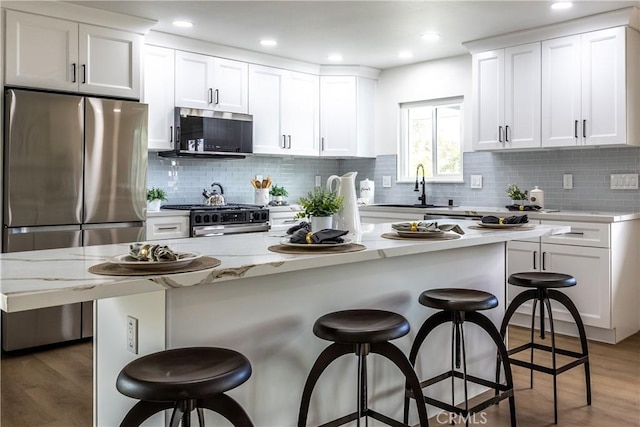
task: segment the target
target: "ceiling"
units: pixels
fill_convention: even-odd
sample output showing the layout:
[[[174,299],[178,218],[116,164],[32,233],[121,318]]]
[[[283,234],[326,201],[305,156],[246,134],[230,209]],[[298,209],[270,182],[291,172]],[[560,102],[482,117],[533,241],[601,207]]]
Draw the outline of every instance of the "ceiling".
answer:
[[[71,1],[70,3],[156,20],[158,24],[151,30],[169,33],[317,64],[337,64],[326,59],[330,53],[339,53],[343,56],[342,65],[363,65],[381,69],[467,53],[460,43],[528,28],[535,27],[631,6],[640,7],[640,0],[626,1],[607,0],[603,1],[575,0],[572,8],[565,10],[550,10],[550,1],[334,1],[327,0],[307,1],[166,1]],[[440,41],[425,42],[419,36],[426,31],[435,31],[441,34]],[[278,40],[278,46],[269,48],[263,47],[258,43],[263,37]],[[171,23],[177,19],[190,21],[195,25],[189,29],[175,27]],[[397,53],[406,49],[413,53],[413,58],[399,59]]]

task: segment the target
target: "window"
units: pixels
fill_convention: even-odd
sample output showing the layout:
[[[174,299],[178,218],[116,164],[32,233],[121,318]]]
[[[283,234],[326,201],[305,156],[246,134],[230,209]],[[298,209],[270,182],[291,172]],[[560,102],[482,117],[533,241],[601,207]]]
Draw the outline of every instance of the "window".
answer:
[[[426,180],[432,181],[462,181],[462,97],[401,104],[400,143],[398,162],[398,181],[414,181],[416,177],[416,171],[419,164],[424,166]]]

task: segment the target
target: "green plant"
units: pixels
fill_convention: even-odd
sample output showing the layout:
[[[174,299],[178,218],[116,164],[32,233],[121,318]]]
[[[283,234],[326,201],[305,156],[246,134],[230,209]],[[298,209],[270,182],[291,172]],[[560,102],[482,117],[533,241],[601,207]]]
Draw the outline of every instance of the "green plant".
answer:
[[[278,185],[275,185],[270,189],[269,194],[272,196],[280,196],[284,197],[288,196],[288,194],[287,190],[283,187],[279,187]]]
[[[509,198],[512,200],[527,200],[528,192],[525,190],[523,193],[516,184],[510,184],[507,189],[507,193]]]
[[[159,200],[166,201],[167,199],[167,194],[163,189],[153,187],[155,188],[148,189],[147,192],[147,201],[152,202],[150,201]]]
[[[301,197],[298,202],[303,209],[297,214],[295,218],[308,218],[312,216],[330,216],[337,212],[342,207],[343,201],[343,196],[338,196],[336,192],[326,192],[320,187],[316,187],[313,191],[309,192],[306,197]]]

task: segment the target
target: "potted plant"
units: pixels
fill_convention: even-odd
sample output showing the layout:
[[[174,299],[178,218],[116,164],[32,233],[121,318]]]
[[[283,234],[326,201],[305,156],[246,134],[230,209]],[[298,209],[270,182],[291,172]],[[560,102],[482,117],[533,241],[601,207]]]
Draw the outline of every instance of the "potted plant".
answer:
[[[528,197],[528,192],[525,190],[524,192],[519,189],[518,185],[514,184],[510,184],[507,189],[507,193],[513,204],[524,205]]]
[[[283,187],[281,187],[276,184],[270,188],[269,194],[273,197],[273,199],[276,203],[280,203],[283,201],[283,197],[287,197],[289,195],[288,194],[287,190]]]
[[[154,211],[156,212],[160,210],[160,206],[162,201],[167,201],[167,193],[163,189],[154,187],[147,190],[148,211]]]
[[[315,190],[309,192],[306,197],[301,197],[298,202],[302,209],[294,218],[309,218],[311,223],[311,230],[316,231],[332,227],[333,214],[339,211],[343,204],[343,197],[334,192],[325,191],[320,186],[313,189]]]

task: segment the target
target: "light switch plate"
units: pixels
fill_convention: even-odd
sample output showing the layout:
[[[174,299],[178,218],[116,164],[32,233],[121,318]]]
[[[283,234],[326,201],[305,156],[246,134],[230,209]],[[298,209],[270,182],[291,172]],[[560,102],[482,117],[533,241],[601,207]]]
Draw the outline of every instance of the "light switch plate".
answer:
[[[475,189],[480,189],[483,187],[482,182],[482,175],[471,175],[471,177],[470,188]]]
[[[138,319],[131,316],[127,316],[127,350],[134,354],[138,354]]]
[[[320,175],[316,175],[315,178],[315,187],[321,187],[321,177]]]
[[[563,177],[563,189],[573,189],[573,175],[571,174],[564,174]]]
[[[382,182],[382,186],[385,188],[387,188],[391,187],[391,176],[383,176]]]

